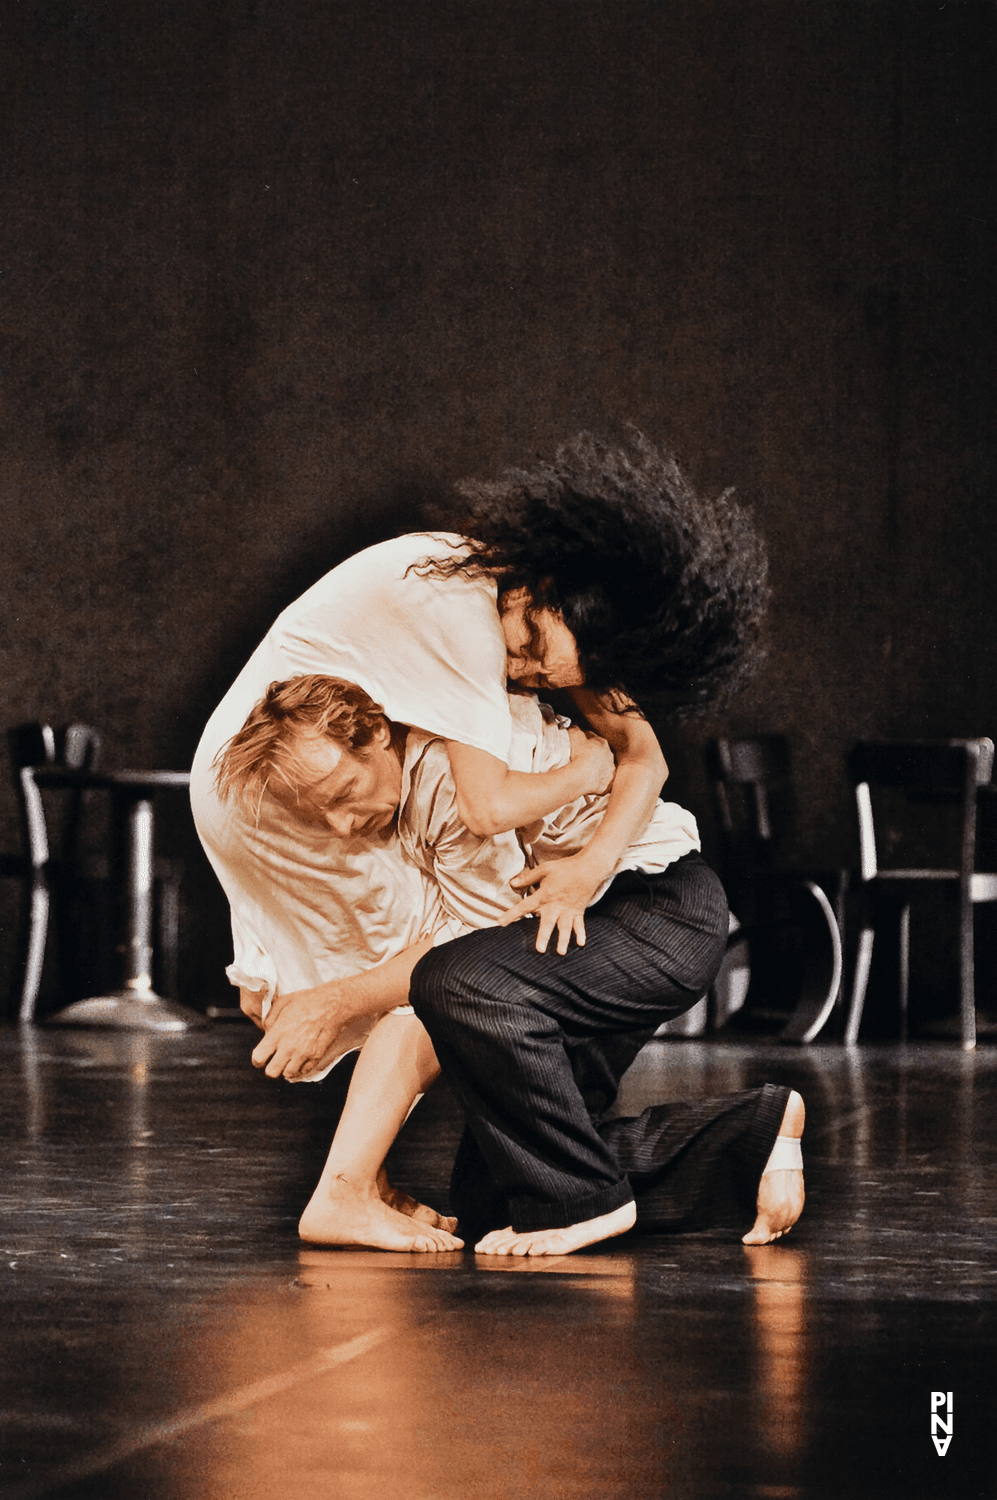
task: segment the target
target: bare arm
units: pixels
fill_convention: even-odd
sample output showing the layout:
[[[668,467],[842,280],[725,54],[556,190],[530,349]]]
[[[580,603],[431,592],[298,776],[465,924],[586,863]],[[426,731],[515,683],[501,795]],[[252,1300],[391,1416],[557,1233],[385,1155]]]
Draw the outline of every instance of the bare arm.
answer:
[[[463,824],[476,836],[485,837],[508,831],[537,820],[586,793],[603,791],[610,785],[615,767],[603,746],[592,740],[563,767],[540,773],[510,771],[502,761],[486,752],[448,739],[446,746],[457,792],[457,806]]]
[[[593,729],[609,742],[616,756],[617,769],[602,822],[586,847],[577,854],[564,859],[547,862],[523,873],[510,882],[515,889],[535,889],[502,919],[501,926],[535,912],[539,917],[536,949],[543,953],[556,926],[558,934],[557,951],[566,953],[572,931],[580,945],[585,943],[584,911],[602,882],[610,876],[626,848],[644,832],[668,770],[655,734],[648,723],[636,715],[614,713],[603,706],[595,695],[583,689],[573,689],[571,694]]]
[[[606,810],[599,828],[584,851],[601,881],[609,875],[624,852],[644,831],[651,817],[655,803],[668,776],[668,768],[654,731],[647,721],[635,714],[616,713],[604,707],[596,695],[584,689],[573,689],[572,696],[594,731],[608,741],[615,755],[617,768]]]
[[[317,1070],[333,1050],[337,1036],[347,1024],[363,1016],[379,1014],[408,1003],[410,977],[418,960],[433,947],[428,936],[384,963],[343,979],[331,980],[313,988],[277,996],[265,1020],[266,1033],[252,1053],[254,1066],[264,1069],[269,1077],[297,1078]]]

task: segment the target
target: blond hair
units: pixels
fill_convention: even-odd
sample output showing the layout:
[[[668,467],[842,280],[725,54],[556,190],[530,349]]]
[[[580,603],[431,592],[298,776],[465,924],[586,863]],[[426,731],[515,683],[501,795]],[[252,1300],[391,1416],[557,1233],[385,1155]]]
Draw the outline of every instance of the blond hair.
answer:
[[[353,753],[369,746],[380,725],[387,723],[382,707],[354,683],[310,673],[270,685],[264,698],[256,704],[241,729],[223,746],[213,762],[216,788],[223,801],[233,797],[258,805],[272,782],[281,783],[296,799],[300,788],[299,746],[302,735],[326,739]]]

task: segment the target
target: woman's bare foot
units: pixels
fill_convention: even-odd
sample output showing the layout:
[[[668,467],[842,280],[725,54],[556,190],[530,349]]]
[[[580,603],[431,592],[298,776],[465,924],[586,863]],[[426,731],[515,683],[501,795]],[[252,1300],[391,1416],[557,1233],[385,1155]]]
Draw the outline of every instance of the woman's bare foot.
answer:
[[[750,1245],[767,1244],[788,1232],[798,1219],[803,1209],[805,1196],[803,1171],[794,1167],[772,1170],[764,1169],[759,1184],[756,1208],[756,1221],[750,1232],[743,1237],[743,1243]],[[802,1138],[805,1121],[805,1108],[803,1098],[794,1090],[790,1095],[779,1129],[779,1137]]]
[[[341,1177],[335,1177],[331,1183],[320,1184],[306,1207],[299,1223],[299,1235],[305,1242],[317,1245],[363,1246],[392,1251],[431,1253],[461,1249],[463,1242],[441,1227],[418,1222],[384,1203],[376,1191],[362,1192]]]
[[[396,1188],[390,1184],[384,1166],[378,1172],[377,1183],[378,1191],[382,1201],[397,1212],[420,1223],[452,1233],[456,1230],[457,1224],[456,1218],[441,1215],[429,1206],[420,1203],[401,1190]]]
[[[636,1204],[631,1201],[610,1213],[563,1228],[516,1233],[511,1227],[490,1232],[474,1248],[479,1254],[525,1256],[564,1255],[605,1239],[626,1233],[634,1225],[636,1218]]]

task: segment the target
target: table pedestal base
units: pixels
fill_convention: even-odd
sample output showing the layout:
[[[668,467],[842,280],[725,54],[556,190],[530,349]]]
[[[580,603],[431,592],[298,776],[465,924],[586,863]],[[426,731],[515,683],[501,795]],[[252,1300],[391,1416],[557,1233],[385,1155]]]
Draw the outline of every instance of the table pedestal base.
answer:
[[[152,990],[126,989],[118,992],[75,1002],[45,1019],[45,1025],[57,1025],[170,1032],[182,1032],[203,1024],[203,1018],[199,1013],[159,996]]]

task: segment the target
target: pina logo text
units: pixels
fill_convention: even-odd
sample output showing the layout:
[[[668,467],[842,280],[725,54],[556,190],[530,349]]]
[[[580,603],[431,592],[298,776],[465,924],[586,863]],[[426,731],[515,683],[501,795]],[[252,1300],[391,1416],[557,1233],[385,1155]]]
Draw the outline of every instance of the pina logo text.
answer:
[[[933,1391],[931,1395],[931,1436],[938,1455],[944,1457],[952,1440],[953,1426],[953,1392]]]

